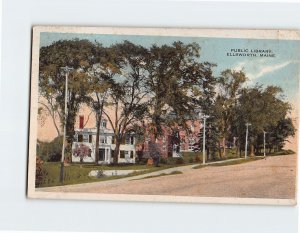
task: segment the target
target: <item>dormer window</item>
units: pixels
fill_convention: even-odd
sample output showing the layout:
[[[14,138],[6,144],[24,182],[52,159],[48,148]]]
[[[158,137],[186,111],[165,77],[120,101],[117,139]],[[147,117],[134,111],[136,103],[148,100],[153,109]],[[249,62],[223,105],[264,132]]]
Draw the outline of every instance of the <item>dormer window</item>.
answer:
[[[106,128],[107,126],[107,120],[102,120],[101,125],[102,128]]]

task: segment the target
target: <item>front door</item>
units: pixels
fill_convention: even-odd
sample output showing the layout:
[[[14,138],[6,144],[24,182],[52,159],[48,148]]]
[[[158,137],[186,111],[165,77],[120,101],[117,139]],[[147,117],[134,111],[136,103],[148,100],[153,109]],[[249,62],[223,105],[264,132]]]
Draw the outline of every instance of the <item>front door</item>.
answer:
[[[100,148],[99,151],[99,161],[104,161],[105,159],[105,149]]]

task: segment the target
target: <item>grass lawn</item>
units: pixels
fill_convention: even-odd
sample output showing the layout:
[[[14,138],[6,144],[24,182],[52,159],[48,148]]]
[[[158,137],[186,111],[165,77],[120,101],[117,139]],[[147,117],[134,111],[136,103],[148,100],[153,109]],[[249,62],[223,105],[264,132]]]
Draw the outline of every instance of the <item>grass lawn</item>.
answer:
[[[206,165],[201,165],[202,161],[202,152],[183,152],[183,158],[169,158],[161,161],[159,167],[150,166],[138,164],[133,164],[107,165],[83,164],[78,164],[74,163],[67,166],[65,168],[64,184],[66,185],[92,182],[96,182],[108,180],[117,179],[149,173],[156,171],[174,167],[192,164],[200,164],[193,168],[197,169],[206,166],[225,166],[239,164],[254,161],[263,158],[261,157],[256,157],[245,160],[244,159],[214,164]],[[58,186],[62,184],[59,182],[60,166],[60,162],[45,162],[43,167],[45,174],[43,182],[38,187],[43,187]],[[89,172],[93,170],[138,170],[135,172],[127,175],[121,176],[105,176],[100,178],[92,177],[88,176]],[[280,155],[293,154],[293,151],[283,151],[272,154],[272,156]],[[238,158],[229,151],[227,159]],[[153,178],[150,175],[149,178]],[[216,161],[221,161],[219,160],[213,160]]]
[[[135,164],[131,165],[121,165],[115,166],[103,165],[81,164],[83,165],[77,164],[71,164],[70,166],[66,166],[65,168],[64,185],[76,184],[102,181],[116,179],[144,174],[173,167],[181,165],[176,165],[162,164],[158,167],[143,165],[139,165]],[[43,164],[43,168],[45,172],[45,176],[43,182],[38,186],[41,187],[58,186],[62,184],[59,181],[60,167],[60,163],[52,162],[48,162]],[[140,170],[142,171],[137,171],[127,175],[121,176],[106,176],[99,178],[93,177],[89,177],[88,175],[91,170]]]

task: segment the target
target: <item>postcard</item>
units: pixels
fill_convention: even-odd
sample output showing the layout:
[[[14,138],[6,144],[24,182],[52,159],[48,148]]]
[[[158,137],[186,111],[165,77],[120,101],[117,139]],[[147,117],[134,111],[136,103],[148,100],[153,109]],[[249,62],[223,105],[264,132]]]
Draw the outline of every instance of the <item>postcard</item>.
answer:
[[[166,202],[296,205],[296,179],[297,175],[300,59],[300,30],[241,30],[217,29],[86,27],[56,26],[33,26],[28,177],[28,198]]]

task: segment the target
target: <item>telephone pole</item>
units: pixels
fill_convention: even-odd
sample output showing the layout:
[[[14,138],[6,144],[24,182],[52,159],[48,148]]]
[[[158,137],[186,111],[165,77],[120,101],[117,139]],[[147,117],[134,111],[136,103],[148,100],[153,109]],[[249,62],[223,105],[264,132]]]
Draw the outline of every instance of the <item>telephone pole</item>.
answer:
[[[62,154],[61,160],[60,175],[60,183],[62,183],[63,185],[64,179],[64,168],[65,150],[66,132],[66,124],[68,112],[67,103],[68,105],[68,99],[67,101],[68,95],[68,75],[71,69],[73,68],[66,67],[62,67],[62,69],[66,71],[65,76],[65,98],[64,115],[64,130],[63,137]]]
[[[205,165],[206,161],[205,162],[206,158],[206,144],[205,146],[206,142],[206,119],[210,117],[208,115],[204,115],[203,117],[202,115],[203,121],[203,165]]]
[[[248,127],[252,125],[249,123],[244,124],[246,125],[246,135],[245,150],[245,159],[247,159],[247,155],[248,145]]]

